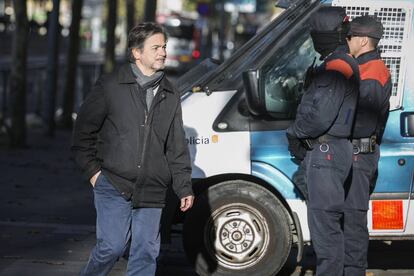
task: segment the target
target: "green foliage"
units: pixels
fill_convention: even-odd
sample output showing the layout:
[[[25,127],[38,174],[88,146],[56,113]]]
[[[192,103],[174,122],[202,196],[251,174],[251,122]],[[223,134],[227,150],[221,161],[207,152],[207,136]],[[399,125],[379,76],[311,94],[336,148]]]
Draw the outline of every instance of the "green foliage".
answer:
[[[183,10],[188,11],[195,11],[197,6],[197,3],[201,1],[198,0],[184,0],[183,3]]]
[[[135,0],[135,14],[136,22],[139,22],[143,20],[144,16],[144,10],[145,0]]]

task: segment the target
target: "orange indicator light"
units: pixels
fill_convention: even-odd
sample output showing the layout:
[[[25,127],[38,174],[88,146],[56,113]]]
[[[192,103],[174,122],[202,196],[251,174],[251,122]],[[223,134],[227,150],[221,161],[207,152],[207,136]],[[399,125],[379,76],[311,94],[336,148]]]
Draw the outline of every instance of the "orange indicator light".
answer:
[[[372,201],[372,227],[374,230],[397,229],[403,229],[403,208],[401,200],[392,201],[382,200]]]

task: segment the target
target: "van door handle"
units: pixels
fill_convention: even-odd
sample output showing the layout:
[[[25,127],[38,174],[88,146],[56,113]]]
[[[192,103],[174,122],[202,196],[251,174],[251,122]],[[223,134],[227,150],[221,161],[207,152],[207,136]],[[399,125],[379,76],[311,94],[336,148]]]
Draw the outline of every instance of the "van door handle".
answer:
[[[414,112],[403,112],[402,114],[401,112],[400,119],[401,129],[400,129],[402,137],[414,137]]]

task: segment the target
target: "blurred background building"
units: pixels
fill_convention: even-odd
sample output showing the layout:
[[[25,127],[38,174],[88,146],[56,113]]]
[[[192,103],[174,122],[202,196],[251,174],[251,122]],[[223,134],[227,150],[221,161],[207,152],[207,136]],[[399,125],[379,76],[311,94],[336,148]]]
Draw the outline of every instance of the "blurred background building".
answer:
[[[48,133],[53,135],[55,125],[70,127],[80,104],[93,85],[97,77],[104,71],[114,70],[126,58],[128,30],[138,23],[146,20],[159,22],[164,25],[169,35],[166,66],[169,73],[179,76],[206,58],[212,58],[221,61],[225,60],[236,50],[253,36],[258,30],[272,19],[277,11],[274,7],[274,0],[79,0],[0,0],[0,135],[13,132],[13,124],[24,124],[19,129],[25,129],[26,125],[44,127],[48,128]],[[12,45],[14,36],[26,36],[24,49]],[[22,23],[22,15],[16,17],[16,5],[26,10],[27,25]],[[12,114],[20,114],[20,120],[13,120]],[[25,85],[17,88],[22,79]]]
[[[171,37],[178,38],[190,39],[191,48],[197,47],[198,51],[191,58],[204,58],[208,56],[220,58],[220,53],[219,43],[223,42],[225,52],[223,56],[227,58],[229,54],[255,34],[258,28],[267,23],[274,13],[273,0],[229,0],[225,1],[215,0],[160,0],[151,2],[156,2],[156,20],[166,25]],[[106,40],[107,0],[83,0],[82,17],[80,26],[81,52],[86,53],[102,54]],[[48,18],[53,7],[53,0],[27,0],[27,14],[30,30],[30,45],[29,54],[41,54],[47,51],[46,47],[41,47],[42,41],[47,38]],[[12,0],[0,0],[0,12],[1,54],[10,54],[10,44],[15,20]],[[126,47],[127,25],[127,11],[126,0],[118,0],[117,21],[115,32],[116,40],[116,55],[123,55]],[[62,42],[59,49],[61,53],[65,50],[71,22],[71,0],[60,0],[59,22],[61,27],[60,33]],[[135,23],[143,21],[145,0],[135,0],[134,5],[135,9],[134,13]],[[206,47],[211,49],[203,51],[199,50]]]

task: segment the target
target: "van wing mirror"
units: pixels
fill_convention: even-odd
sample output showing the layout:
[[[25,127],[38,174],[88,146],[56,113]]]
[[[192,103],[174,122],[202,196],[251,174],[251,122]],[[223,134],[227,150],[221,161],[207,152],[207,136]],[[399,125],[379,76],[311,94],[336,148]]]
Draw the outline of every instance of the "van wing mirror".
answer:
[[[401,121],[401,135],[404,137],[414,137],[414,112],[402,112],[401,115],[400,119]]]
[[[260,77],[260,70],[249,70],[244,72],[243,72],[242,76],[246,94],[246,99],[247,105],[249,110],[252,114],[257,116],[266,114],[265,101],[263,95],[262,87]]]

